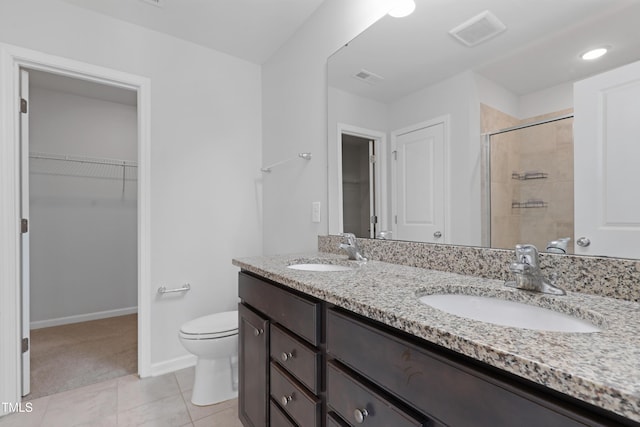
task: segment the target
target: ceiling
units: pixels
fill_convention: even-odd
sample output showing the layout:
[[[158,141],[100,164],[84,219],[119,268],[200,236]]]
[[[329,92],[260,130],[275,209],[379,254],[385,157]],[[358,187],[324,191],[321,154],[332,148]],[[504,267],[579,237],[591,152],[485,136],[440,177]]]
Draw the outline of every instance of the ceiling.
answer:
[[[68,3],[192,42],[259,64],[265,62],[302,25],[324,0],[135,0],[62,0]],[[160,2],[160,6],[149,4]]]
[[[522,95],[580,79],[640,59],[640,0],[416,0],[417,7],[413,14],[404,18],[384,17],[331,57],[329,61],[329,81],[331,86],[362,96],[388,103],[417,90],[434,84],[467,70],[472,70],[501,85],[517,95]],[[449,35],[449,30],[488,9],[506,25],[506,30],[493,38],[472,47],[465,46]],[[591,47],[603,44],[613,47],[605,57],[588,63],[579,59],[579,55]],[[363,68],[384,78],[376,84],[368,84],[352,77]]]

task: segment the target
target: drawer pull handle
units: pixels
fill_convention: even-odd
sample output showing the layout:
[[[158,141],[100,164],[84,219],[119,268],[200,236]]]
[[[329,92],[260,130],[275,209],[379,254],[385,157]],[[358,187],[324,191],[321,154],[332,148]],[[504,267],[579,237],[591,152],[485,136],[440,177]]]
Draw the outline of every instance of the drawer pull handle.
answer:
[[[263,329],[255,328],[254,326],[254,336],[258,336],[262,334],[264,331]]]
[[[367,410],[365,409],[355,409],[354,412],[354,416],[356,423],[361,424],[365,421],[365,419],[369,414]]]
[[[294,352],[288,352],[290,353],[284,352],[281,355],[281,359],[284,363],[285,362],[288,360],[293,358],[294,356]]]
[[[288,403],[293,400],[293,393],[292,395],[287,395],[283,396],[282,395],[281,402],[283,406],[287,406]]]

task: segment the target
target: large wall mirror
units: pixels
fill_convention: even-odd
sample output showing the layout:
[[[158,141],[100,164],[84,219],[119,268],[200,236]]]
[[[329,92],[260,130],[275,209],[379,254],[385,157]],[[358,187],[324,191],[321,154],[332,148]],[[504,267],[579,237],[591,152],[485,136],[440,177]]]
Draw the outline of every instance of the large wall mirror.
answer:
[[[385,16],[328,59],[329,234],[352,232],[359,236],[512,249],[516,243],[530,243],[553,252],[640,258],[640,199],[637,195],[640,175],[636,172],[640,151],[640,2],[635,0],[416,0],[416,11],[405,19]],[[592,48],[606,47],[609,51],[599,59],[585,60],[580,56]]]

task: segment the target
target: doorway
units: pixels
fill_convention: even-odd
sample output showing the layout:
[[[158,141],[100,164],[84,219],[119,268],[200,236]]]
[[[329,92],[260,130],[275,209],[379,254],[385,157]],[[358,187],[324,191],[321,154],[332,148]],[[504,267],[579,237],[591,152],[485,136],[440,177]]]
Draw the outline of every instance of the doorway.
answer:
[[[138,373],[142,378],[151,374],[150,345],[150,238],[150,207],[149,203],[150,187],[150,82],[148,78],[5,44],[0,44],[0,95],[0,119],[3,124],[0,135],[0,197],[3,201],[0,211],[0,232],[4,237],[0,242],[2,268],[0,272],[0,364],[0,402],[20,402],[22,394],[22,326],[23,322],[22,295],[21,222],[22,214],[20,195],[21,176],[20,125],[20,72],[22,68],[42,71],[82,80],[135,91],[137,98],[137,155],[138,160],[137,205],[137,301],[138,321],[137,330],[138,352]]]
[[[22,176],[23,218],[28,219],[28,232],[23,233],[23,329],[29,343],[27,351],[23,356],[23,394],[32,399],[112,378],[137,372],[137,107],[137,92],[41,71],[23,68],[21,72],[22,99],[29,107],[22,110],[21,123],[28,121],[28,128],[22,124],[21,146],[24,158]]]
[[[375,197],[376,190],[374,177],[375,173],[375,152],[374,141],[368,139],[346,134],[342,134],[342,165],[343,227],[345,233],[351,233],[360,238],[373,238],[376,234],[377,221]]]
[[[338,129],[338,148],[337,152],[338,176],[338,207],[339,233],[352,233],[361,238],[377,238],[386,227],[386,192],[383,184],[386,171],[385,164],[386,135],[382,133],[357,127],[339,124]]]

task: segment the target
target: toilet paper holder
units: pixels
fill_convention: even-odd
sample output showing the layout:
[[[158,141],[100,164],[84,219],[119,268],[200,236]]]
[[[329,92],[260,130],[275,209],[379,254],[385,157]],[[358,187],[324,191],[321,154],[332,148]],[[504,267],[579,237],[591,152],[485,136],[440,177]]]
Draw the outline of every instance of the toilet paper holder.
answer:
[[[186,284],[179,288],[168,289],[164,286],[159,287],[157,291],[158,294],[163,295],[161,294],[180,292],[185,292],[191,290],[190,285],[191,284],[187,283]]]

